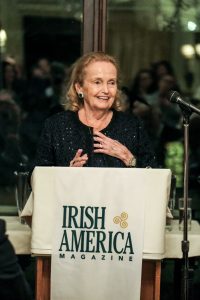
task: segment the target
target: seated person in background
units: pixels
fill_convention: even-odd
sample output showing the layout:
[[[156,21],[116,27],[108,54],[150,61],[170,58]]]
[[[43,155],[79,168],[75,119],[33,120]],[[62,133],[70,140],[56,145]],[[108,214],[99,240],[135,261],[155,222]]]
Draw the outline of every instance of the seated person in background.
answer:
[[[19,127],[21,120],[20,110],[17,104],[12,100],[0,100],[0,185],[12,185],[15,181],[14,172],[20,169],[21,164],[27,164],[27,157],[22,153],[21,148],[19,136]]]
[[[149,140],[141,122],[137,117],[120,112],[121,108],[119,87],[118,82],[119,75],[118,66],[114,58],[102,52],[93,52],[83,56],[75,63],[72,71],[67,94],[68,101],[67,106],[68,110],[56,114],[46,120],[45,124],[38,147],[35,164],[37,166],[63,166],[80,167],[84,166],[91,167],[156,167],[156,161]]]
[[[13,95],[10,91],[3,89],[1,89],[0,92],[0,101],[12,101],[13,97]]]
[[[166,74],[168,75],[163,75],[160,79],[158,83],[158,90],[152,94],[146,97],[146,101],[152,106],[159,108],[161,115],[162,122],[168,126],[175,127],[175,128],[180,126],[180,120],[182,115],[180,110],[178,106],[173,104],[174,103],[170,103],[168,98],[168,94],[170,90],[174,90],[179,91],[179,89],[176,83],[176,78],[172,75]]]
[[[18,66],[16,62],[13,58],[9,57],[5,57],[5,58],[2,63],[2,83],[3,89],[4,89],[10,92],[13,96],[15,100],[18,105],[21,105],[22,101],[26,88],[26,82],[22,76],[19,65]]]
[[[137,99],[142,99],[144,102],[146,98],[146,97],[151,94],[155,91],[155,87],[154,80],[152,73],[150,69],[141,69],[136,75],[133,82],[130,92],[130,97],[132,101],[135,101]]]
[[[161,130],[162,132],[161,117],[160,110],[157,108],[150,105],[142,98],[137,98],[139,99],[135,99],[132,103],[132,113],[137,116],[141,118],[143,120],[145,128],[146,129],[151,140],[151,142],[154,148],[155,149],[159,141],[160,135]]]
[[[7,235],[5,233],[6,229],[4,220],[0,219],[0,300],[29,300],[33,299],[29,286],[19,265],[12,245],[8,239]]]
[[[158,83],[161,78],[165,75],[170,75],[174,76],[174,70],[170,62],[166,60],[159,60],[161,61],[154,62],[151,66],[152,75],[153,75],[155,82],[155,84]]]
[[[135,115],[140,117],[143,121],[146,129],[150,138],[156,154],[157,162],[160,167],[167,167],[165,164],[165,159],[167,147],[169,143],[173,142],[182,143],[182,129],[170,126],[163,121],[161,112],[158,106],[150,105],[142,99],[138,99],[133,102],[132,111]]]

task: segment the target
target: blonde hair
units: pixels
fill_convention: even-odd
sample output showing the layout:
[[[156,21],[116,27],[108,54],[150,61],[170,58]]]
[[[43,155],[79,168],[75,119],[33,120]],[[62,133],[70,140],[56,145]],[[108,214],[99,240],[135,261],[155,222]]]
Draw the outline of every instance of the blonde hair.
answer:
[[[79,98],[75,88],[75,84],[78,83],[82,85],[84,80],[85,72],[86,67],[91,63],[99,61],[109,62],[113,64],[115,67],[117,71],[117,85],[119,85],[119,80],[118,76],[119,72],[119,68],[115,58],[103,52],[92,52],[84,55],[77,60],[72,67],[71,75],[70,78],[67,89],[67,109],[71,110],[72,111],[78,111],[83,105],[83,100]],[[121,90],[117,89],[116,97],[112,106],[113,109],[120,111],[121,109],[120,95],[120,91]]]

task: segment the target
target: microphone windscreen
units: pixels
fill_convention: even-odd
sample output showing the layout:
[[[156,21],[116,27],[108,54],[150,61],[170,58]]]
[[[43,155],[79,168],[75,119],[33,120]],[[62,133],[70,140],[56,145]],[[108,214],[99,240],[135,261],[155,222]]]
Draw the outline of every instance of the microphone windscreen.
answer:
[[[177,102],[177,100],[180,96],[178,92],[172,90],[168,92],[168,98],[170,102],[175,103]]]

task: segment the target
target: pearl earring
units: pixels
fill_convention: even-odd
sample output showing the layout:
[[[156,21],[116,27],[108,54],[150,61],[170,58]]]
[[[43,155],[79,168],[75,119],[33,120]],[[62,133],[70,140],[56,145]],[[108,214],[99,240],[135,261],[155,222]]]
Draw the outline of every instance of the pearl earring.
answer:
[[[84,96],[82,92],[79,92],[78,95],[79,99],[82,100],[84,99]]]

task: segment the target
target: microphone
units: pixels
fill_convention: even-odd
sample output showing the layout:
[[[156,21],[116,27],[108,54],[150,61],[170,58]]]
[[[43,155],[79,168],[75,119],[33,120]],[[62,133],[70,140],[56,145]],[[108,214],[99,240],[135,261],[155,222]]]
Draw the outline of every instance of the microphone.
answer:
[[[199,109],[193,105],[188,102],[184,101],[178,92],[174,91],[169,91],[168,96],[169,101],[172,103],[177,103],[181,108],[182,109],[188,111],[192,113],[194,112],[200,115],[200,109]]]

